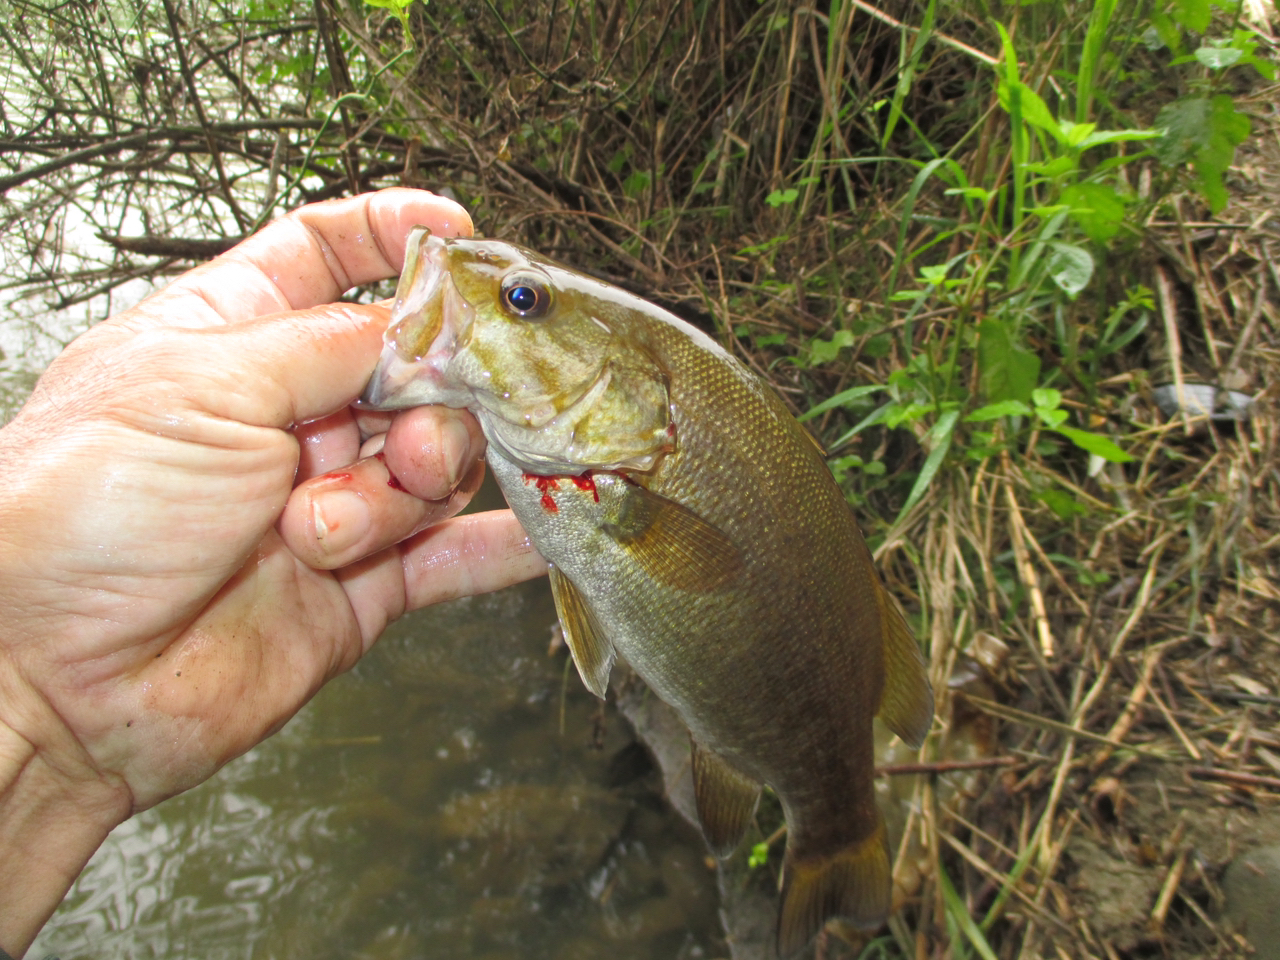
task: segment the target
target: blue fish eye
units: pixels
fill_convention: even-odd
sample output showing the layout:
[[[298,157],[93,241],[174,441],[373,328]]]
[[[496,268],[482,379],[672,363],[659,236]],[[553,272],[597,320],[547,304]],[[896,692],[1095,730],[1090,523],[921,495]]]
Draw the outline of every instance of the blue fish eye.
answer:
[[[512,277],[503,283],[502,292],[503,305],[513,314],[523,319],[536,319],[542,317],[548,310],[551,298],[550,292],[545,283],[526,275]]]
[[[526,312],[534,308],[537,303],[537,293],[533,288],[526,286],[516,286],[507,291],[508,301],[514,309],[522,313]]]

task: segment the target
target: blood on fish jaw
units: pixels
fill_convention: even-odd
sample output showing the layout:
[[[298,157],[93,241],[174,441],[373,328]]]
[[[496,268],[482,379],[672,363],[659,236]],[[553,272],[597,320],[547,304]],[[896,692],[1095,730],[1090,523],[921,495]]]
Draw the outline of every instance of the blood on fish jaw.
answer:
[[[561,480],[569,480],[578,490],[591,493],[595,502],[599,503],[599,495],[591,472],[587,472],[580,475],[539,475],[526,472],[522,475],[526,484],[533,484],[541,493],[541,506],[549,513],[559,513],[558,507],[550,491],[559,489]]]

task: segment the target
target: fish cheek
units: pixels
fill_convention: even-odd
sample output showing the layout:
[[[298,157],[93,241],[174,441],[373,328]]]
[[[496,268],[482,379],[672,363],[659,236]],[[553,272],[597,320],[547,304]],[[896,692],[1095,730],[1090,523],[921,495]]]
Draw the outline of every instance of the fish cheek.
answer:
[[[465,350],[469,367],[468,384],[493,396],[494,406],[508,422],[540,427],[576,403],[600,378],[608,363],[606,345],[588,340],[567,346],[546,326],[527,320],[491,319],[479,326]]]

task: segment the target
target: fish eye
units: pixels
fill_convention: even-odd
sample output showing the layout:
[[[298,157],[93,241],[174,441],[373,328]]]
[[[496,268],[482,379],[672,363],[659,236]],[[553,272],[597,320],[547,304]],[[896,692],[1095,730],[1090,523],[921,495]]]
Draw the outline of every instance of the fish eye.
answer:
[[[503,306],[512,314],[523,319],[539,319],[547,314],[551,301],[551,292],[546,282],[537,277],[526,274],[516,274],[505,279],[502,284],[501,297]]]

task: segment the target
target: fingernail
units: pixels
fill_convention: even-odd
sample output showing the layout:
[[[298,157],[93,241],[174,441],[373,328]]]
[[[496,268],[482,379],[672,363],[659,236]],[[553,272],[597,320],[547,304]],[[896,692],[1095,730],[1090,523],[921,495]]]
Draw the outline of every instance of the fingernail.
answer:
[[[333,491],[315,495],[311,506],[313,527],[317,541],[321,542],[323,553],[337,555],[363,540],[369,528],[369,507],[360,495],[349,491]]]
[[[453,490],[471,466],[470,450],[471,444],[470,433],[467,428],[460,420],[451,417],[440,423],[440,432],[441,454],[444,460],[446,474],[449,490]]]

